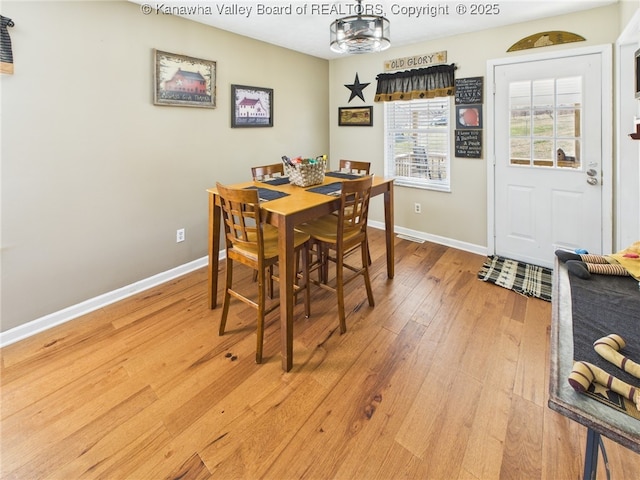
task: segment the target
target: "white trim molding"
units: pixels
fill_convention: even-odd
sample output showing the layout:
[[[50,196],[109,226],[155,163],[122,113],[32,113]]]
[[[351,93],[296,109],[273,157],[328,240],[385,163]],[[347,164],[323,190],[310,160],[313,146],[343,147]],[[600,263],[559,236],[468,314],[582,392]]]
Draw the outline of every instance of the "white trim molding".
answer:
[[[124,299],[140,292],[151,288],[208,265],[208,255],[198,259],[123,287],[92,298],[18,326],[4,332],[0,332],[0,348],[4,347],[74,319],[108,305]],[[221,251],[223,257],[225,252]]]
[[[457,240],[410,229],[402,227],[395,226],[394,229],[395,234],[399,234],[442,245],[471,253],[487,256],[487,247]],[[384,230],[385,227],[383,222],[369,220],[368,225],[373,228]]]

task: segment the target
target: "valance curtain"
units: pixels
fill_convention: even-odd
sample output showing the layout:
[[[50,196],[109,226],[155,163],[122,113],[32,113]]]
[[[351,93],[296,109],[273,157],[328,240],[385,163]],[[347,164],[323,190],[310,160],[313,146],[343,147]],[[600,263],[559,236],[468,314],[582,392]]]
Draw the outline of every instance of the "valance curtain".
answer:
[[[382,73],[377,76],[377,87],[374,102],[420,99],[453,96],[455,92],[455,64],[441,65],[393,73]]]

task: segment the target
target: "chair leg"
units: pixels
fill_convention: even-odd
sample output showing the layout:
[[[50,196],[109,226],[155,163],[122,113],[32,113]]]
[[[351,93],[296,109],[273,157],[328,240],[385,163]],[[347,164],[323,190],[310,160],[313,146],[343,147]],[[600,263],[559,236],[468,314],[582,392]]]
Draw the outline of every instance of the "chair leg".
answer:
[[[329,283],[328,282],[329,260],[328,261],[329,255],[329,248],[321,243],[320,243],[318,248],[319,252],[320,269],[319,271],[321,276],[320,281],[325,284]]]
[[[305,306],[305,314],[306,318],[310,318],[310,290],[309,267],[309,242],[303,246],[302,254],[303,253],[302,263],[305,294],[305,300],[304,298]]]
[[[344,303],[343,260],[343,252],[337,251],[336,254],[336,289],[338,305],[340,328],[340,333],[343,334],[346,332],[345,305]]]
[[[231,259],[227,257],[226,262],[226,274],[225,291],[223,303],[223,307],[222,314],[219,327],[219,334],[221,337],[224,333],[225,328],[229,309],[230,299],[229,289],[232,287],[233,271],[233,263]]]
[[[258,301],[257,324],[257,333],[256,356],[256,363],[259,364],[262,362],[264,327],[264,317],[266,297],[265,294],[265,271],[263,267],[258,273]]]
[[[302,249],[295,252],[295,259],[294,276],[295,286],[299,286],[299,280],[298,282],[299,277],[300,267],[300,256],[305,254],[306,251],[303,245]],[[298,297],[297,292],[294,292],[294,305],[297,305]],[[303,259],[303,266],[304,264],[304,257]]]
[[[369,261],[370,257],[368,247],[368,243],[366,239],[361,245],[362,255],[362,263],[364,271],[363,273],[364,277],[366,290],[367,292],[368,302],[371,307],[375,306],[369,272]]]
[[[268,289],[268,295],[270,299],[273,299],[274,292],[273,273],[273,266],[269,266],[268,283],[267,285]]]
[[[311,240],[311,245],[310,243],[308,260],[310,268],[313,263],[313,255],[317,256],[316,257],[315,270],[317,270],[317,276],[318,274],[317,282],[322,283],[326,283],[325,262],[325,252],[323,244],[317,241]]]

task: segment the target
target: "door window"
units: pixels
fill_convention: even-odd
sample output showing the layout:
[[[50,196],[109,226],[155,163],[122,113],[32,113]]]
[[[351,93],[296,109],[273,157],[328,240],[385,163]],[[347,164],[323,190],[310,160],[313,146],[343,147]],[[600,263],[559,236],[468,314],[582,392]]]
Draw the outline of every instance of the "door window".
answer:
[[[510,119],[509,130],[510,164],[520,166],[581,169],[582,107],[583,103],[582,86],[582,76],[509,82],[509,103]]]

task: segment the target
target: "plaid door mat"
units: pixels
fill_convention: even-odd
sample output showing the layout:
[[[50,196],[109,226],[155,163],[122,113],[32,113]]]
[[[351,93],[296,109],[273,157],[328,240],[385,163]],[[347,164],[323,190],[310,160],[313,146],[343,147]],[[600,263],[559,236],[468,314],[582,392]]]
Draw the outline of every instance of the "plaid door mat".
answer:
[[[478,275],[480,280],[498,285],[524,295],[542,299],[550,302],[552,294],[552,270],[547,268],[501,257],[495,255],[488,257]]]

